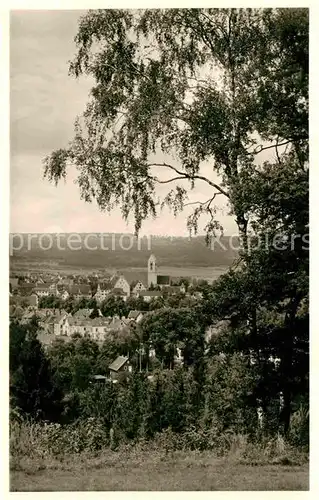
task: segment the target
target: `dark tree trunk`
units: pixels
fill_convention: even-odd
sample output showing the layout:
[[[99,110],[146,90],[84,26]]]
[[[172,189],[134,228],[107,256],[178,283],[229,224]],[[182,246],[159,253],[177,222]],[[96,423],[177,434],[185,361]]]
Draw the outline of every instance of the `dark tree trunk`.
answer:
[[[292,371],[293,367],[293,351],[295,328],[295,319],[301,296],[297,292],[296,295],[292,298],[287,311],[285,319],[285,330],[284,335],[285,335],[281,362],[282,368],[281,373],[282,371],[283,403],[283,407],[281,415],[281,420],[283,428],[283,433],[286,437],[290,428],[291,407],[292,397],[292,379],[293,375]]]

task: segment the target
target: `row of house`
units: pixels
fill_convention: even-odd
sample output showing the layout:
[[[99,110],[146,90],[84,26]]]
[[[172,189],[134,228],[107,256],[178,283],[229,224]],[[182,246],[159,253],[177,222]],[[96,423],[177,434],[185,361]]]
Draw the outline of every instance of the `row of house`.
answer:
[[[126,301],[129,296],[141,297],[148,302],[153,298],[163,296],[163,290],[170,294],[185,293],[185,286],[176,284],[180,281],[180,278],[175,278],[165,275],[158,274],[155,255],[151,255],[148,260],[147,265],[147,272],[137,272],[131,271],[120,273],[118,272],[111,277],[98,281],[97,289],[91,284],[74,284],[73,279],[58,279],[45,282],[41,278],[36,282],[27,282],[19,283],[18,278],[10,278],[10,293],[25,297],[32,297],[33,306],[37,308],[36,302],[43,297],[47,297],[52,295],[65,300],[71,297],[76,300],[93,298],[99,303],[103,302],[109,294],[120,296]]]
[[[149,257],[147,264],[147,272],[126,272],[114,275],[107,283],[99,284],[94,297],[98,303],[103,301],[111,293],[116,293],[121,296],[126,300],[129,296],[142,297],[144,301],[149,302],[153,298],[162,296],[164,291],[169,294],[186,293],[185,285],[180,285],[181,278],[174,278],[170,276],[158,274],[156,258],[153,254]]]
[[[46,272],[33,272],[35,273],[24,272],[23,275],[10,275],[9,280],[11,286],[16,287],[28,284],[33,286],[41,284],[52,284],[54,283],[67,286],[71,286],[77,284],[88,284],[94,279],[103,278],[104,273],[98,274],[93,274],[86,276],[80,274],[62,275],[58,273]]]
[[[40,317],[39,326],[43,333],[58,336],[63,336],[70,337],[76,333],[82,336],[88,336],[94,340],[103,341],[106,335],[107,334],[113,331],[119,331],[127,329],[133,324],[137,323],[143,318],[143,313],[139,311],[131,311],[127,318],[118,316],[110,317],[104,317],[101,315],[98,317],[93,319],[91,318],[80,310],[72,316],[72,315],[62,310],[58,315],[47,315],[41,318]]]
[[[49,285],[45,283],[43,284],[39,284],[35,287],[33,291],[39,298],[48,296],[53,295],[60,298],[63,300],[69,299],[67,298],[72,297],[78,301],[82,298],[92,298],[92,293],[91,286],[86,284],[78,285],[69,285],[69,286],[53,283]]]

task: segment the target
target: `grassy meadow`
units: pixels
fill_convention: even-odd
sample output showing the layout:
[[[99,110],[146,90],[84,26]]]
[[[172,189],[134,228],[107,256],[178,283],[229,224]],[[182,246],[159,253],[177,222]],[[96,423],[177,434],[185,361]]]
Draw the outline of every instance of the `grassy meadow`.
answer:
[[[308,490],[309,475],[307,462],[301,465],[265,464],[250,464],[236,457],[216,457],[210,452],[174,452],[170,454],[154,454],[143,452],[128,454],[106,450],[96,456],[81,456],[77,455],[66,457],[62,460],[54,459],[35,460],[26,457],[14,465],[10,475],[10,491],[228,491],[238,491],[253,490],[257,491],[272,490]]]
[[[17,491],[212,491],[220,491],[309,490],[308,454],[292,447],[281,438],[253,445],[245,435],[235,435],[221,448],[206,450],[175,449],[168,434],[163,433],[150,442],[141,440],[130,444],[122,444],[114,449],[110,446],[105,446],[99,450],[85,449],[78,453],[70,452],[64,443],[61,448],[57,448],[58,434],[54,443],[48,444],[43,427],[22,424],[11,429],[10,444],[10,491]]]

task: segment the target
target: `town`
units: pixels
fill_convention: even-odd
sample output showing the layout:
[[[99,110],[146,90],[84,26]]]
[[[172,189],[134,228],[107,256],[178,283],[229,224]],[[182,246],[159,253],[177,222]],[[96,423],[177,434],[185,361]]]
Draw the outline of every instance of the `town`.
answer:
[[[111,8],[78,10],[10,10],[10,177],[9,282],[4,291],[9,294],[9,393],[10,491],[130,491],[307,490],[309,486],[310,405],[309,336],[309,8]]]
[[[176,307],[195,305],[202,297],[201,287],[205,286],[205,281],[182,277],[174,277],[160,274],[156,258],[152,253],[147,262],[147,267],[144,273],[127,272],[122,274],[118,273],[101,277],[94,275],[86,277],[74,274],[65,277],[48,273],[27,273],[20,277],[16,274],[9,279],[10,291],[10,319],[22,324],[26,324],[36,317],[38,321],[38,337],[44,346],[52,345],[56,338],[72,338],[76,336],[89,337],[100,344],[111,335],[120,335],[139,324],[146,312],[170,306]],[[181,360],[180,350],[178,350],[178,360]],[[150,355],[155,355],[155,351],[151,349]]]

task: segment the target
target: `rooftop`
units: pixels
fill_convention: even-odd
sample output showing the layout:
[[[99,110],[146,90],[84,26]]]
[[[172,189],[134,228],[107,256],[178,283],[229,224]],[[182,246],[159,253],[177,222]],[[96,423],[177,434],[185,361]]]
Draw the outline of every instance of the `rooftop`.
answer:
[[[131,310],[128,315],[128,319],[136,319],[140,314],[144,314],[140,311],[135,310]]]
[[[125,363],[129,361],[129,358],[127,357],[122,356],[118,356],[114,362],[109,366],[109,369],[113,371],[118,371]]]
[[[145,291],[141,291],[137,294],[139,295],[143,297],[143,296],[152,297],[157,297],[162,296],[162,292],[161,291],[151,290],[147,290]]]

